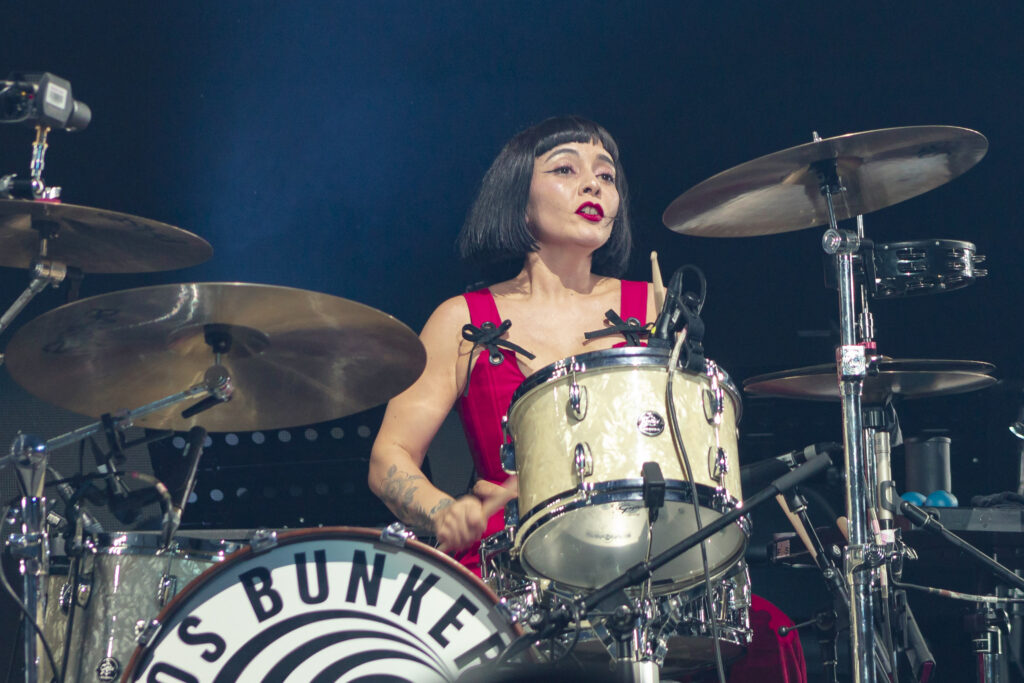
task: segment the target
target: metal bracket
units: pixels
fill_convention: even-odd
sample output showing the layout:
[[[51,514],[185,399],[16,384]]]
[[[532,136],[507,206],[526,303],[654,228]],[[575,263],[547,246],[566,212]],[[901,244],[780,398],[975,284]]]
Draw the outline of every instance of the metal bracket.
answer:
[[[158,619],[152,619],[142,627],[136,639],[137,644],[143,647],[149,646],[160,632],[162,625]]]
[[[510,442],[501,444],[499,451],[501,466],[504,471],[509,474],[513,474],[516,472],[515,451],[514,442]]]
[[[178,584],[178,577],[170,574],[164,574],[159,581],[156,598],[158,605],[164,607],[177,592]]]
[[[585,442],[581,442],[576,444],[574,449],[573,460],[574,471],[577,479],[578,489],[588,495],[593,485],[585,481],[586,477],[593,475],[593,459],[591,450],[589,444]]]
[[[844,345],[837,348],[837,373],[840,380],[864,378],[867,374],[868,366],[868,361],[865,347],[859,344],[853,344],[851,345]]]
[[[261,529],[256,530],[250,540],[250,546],[254,554],[259,554],[267,551],[277,546],[278,542],[277,532],[275,530]]]
[[[400,522],[393,522],[380,532],[380,541],[386,544],[401,548],[405,546],[408,540],[415,540],[415,533]]]
[[[711,446],[708,455],[709,471],[710,477],[719,484],[723,483],[724,476],[729,472],[729,467],[725,449],[721,447]]]
[[[573,372],[573,379],[569,387],[569,406],[572,417],[581,422],[587,415],[588,403],[588,392],[586,387],[577,383],[575,379],[575,372]]]

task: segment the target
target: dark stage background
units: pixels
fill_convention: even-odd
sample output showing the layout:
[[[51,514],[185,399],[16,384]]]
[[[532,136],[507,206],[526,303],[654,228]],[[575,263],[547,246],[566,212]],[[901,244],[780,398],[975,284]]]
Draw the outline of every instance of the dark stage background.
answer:
[[[578,113],[603,123],[618,140],[631,189],[637,247],[629,277],[649,280],[648,251],[657,249],[666,275],[683,263],[699,264],[709,282],[706,348],[738,381],[755,374],[829,362],[836,342],[836,295],[823,287],[819,228],[766,237],[714,241],[678,235],[662,226],[660,214],[676,196],[707,177],[750,159],[821,137],[894,126],[944,124],[971,127],[988,136],[990,151],[978,166],[946,186],[865,217],[868,236],[880,241],[941,238],[971,240],[988,259],[989,276],[964,291],[874,304],[880,349],[895,358],[950,358],[993,362],[1003,383],[977,394],[908,403],[901,411],[905,436],[943,434],[953,438],[953,489],[958,498],[1016,488],[1016,445],[1006,428],[1018,410],[1024,367],[1021,357],[1022,219],[1016,180],[1024,137],[1021,127],[1024,5],[1017,3],[902,2],[831,6],[819,3],[688,2],[292,2],[95,3],[9,2],[0,13],[0,70],[48,70],[71,80],[75,97],[91,105],[94,120],[83,133],[52,133],[45,179],[64,188],[64,201],[141,215],[192,230],[214,245],[213,260],[187,270],[144,276],[86,276],[83,296],[158,283],[236,281],[283,285],[326,292],[380,308],[418,330],[437,303],[462,291],[475,275],[457,264],[453,242],[484,171],[511,134],[554,113]],[[239,435],[244,450],[232,451],[223,435],[214,435],[198,488],[201,502],[185,519],[191,526],[300,526],[313,523],[370,525],[387,521],[384,507],[366,507],[365,462],[380,410],[348,419],[337,438],[323,425],[312,439],[302,429],[258,443],[249,435]],[[748,398],[740,452],[744,463],[840,435],[839,407]],[[935,644],[941,681],[972,680],[971,658],[958,604],[914,595],[911,600]],[[828,603],[824,585],[812,574],[782,567],[754,567],[754,587],[800,620]],[[212,508],[206,495],[245,476],[250,496],[267,481],[304,476],[321,460],[338,486],[324,491],[275,491],[276,499]],[[48,435],[81,422],[20,394],[4,374],[3,436],[24,428]],[[434,473],[456,492],[468,476],[457,424],[448,423],[430,455]],[[977,579],[963,560],[922,558],[915,578],[953,588],[974,588]],[[0,173],[27,171],[32,133],[26,127],[0,127]],[[25,272],[0,268],[0,307],[6,307],[28,282]],[[787,527],[768,511],[755,516],[757,546]],[[62,302],[61,294],[48,290],[15,323],[14,328]],[[805,641],[812,676],[820,676],[812,634]],[[839,490],[819,487],[840,507]],[[893,468],[902,479],[902,448]]]

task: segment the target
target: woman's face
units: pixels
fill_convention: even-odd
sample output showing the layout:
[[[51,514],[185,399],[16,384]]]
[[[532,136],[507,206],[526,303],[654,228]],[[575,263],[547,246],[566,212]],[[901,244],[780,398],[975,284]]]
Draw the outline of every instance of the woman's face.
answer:
[[[586,142],[559,145],[535,159],[526,214],[527,224],[534,238],[543,246],[583,246],[594,252],[610,238],[613,222],[618,212],[620,199],[615,182],[616,169],[612,158],[602,145]]]

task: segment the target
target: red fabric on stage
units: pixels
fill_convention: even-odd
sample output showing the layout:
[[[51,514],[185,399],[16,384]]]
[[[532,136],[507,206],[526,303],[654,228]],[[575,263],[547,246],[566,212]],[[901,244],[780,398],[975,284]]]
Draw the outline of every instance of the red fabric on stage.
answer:
[[[732,665],[728,678],[729,683],[806,683],[807,677],[805,660],[798,634],[794,629],[785,636],[778,636],[778,627],[783,626],[793,626],[793,621],[771,602],[753,594],[750,612],[750,622],[753,638],[746,655]]]

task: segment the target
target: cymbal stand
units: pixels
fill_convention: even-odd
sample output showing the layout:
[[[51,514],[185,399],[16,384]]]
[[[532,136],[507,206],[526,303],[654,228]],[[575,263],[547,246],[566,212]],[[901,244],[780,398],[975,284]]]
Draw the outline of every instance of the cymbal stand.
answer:
[[[863,383],[868,369],[867,348],[857,342],[855,331],[855,314],[853,256],[858,250],[861,240],[855,232],[839,231],[832,196],[845,190],[839,180],[836,159],[831,159],[815,164],[828,213],[829,226],[822,239],[823,250],[835,258],[839,296],[840,345],[836,351],[836,367],[842,399],[844,449],[845,453],[846,512],[849,524],[849,543],[844,552],[844,570],[847,583],[851,588],[850,629],[853,683],[872,683],[876,680],[873,662],[874,643],[873,612],[871,598],[872,573],[866,561],[872,544],[866,513],[866,472],[862,410]]]
[[[54,236],[41,229],[39,245],[39,255],[32,265],[32,278],[28,286],[23,292],[0,318],[0,335],[32,299],[50,285],[55,287],[61,284],[67,275],[68,267],[65,263],[48,259],[49,240]],[[14,174],[0,177],[0,197],[15,197],[33,200],[57,201],[61,192],[61,187],[46,187],[42,179],[49,127],[38,124],[30,168],[32,177],[27,181],[18,179]],[[0,353],[0,365],[3,361],[3,357]]]

